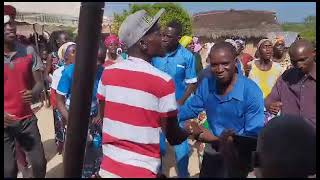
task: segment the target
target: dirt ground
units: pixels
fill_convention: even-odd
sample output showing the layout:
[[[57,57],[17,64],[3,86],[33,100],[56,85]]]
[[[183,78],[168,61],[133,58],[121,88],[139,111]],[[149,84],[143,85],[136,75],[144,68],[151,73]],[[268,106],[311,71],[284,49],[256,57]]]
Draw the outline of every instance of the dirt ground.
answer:
[[[54,131],[53,120],[52,109],[43,107],[35,114],[39,119],[38,123],[46,156],[47,162],[47,171],[46,178],[58,178],[63,177],[63,169],[62,156],[57,154],[54,139]],[[167,177],[178,177],[175,168],[175,159],[173,149],[170,145],[166,146],[169,147],[166,155],[163,161],[164,165],[164,172]],[[199,167],[198,156],[197,151],[193,145],[192,152],[191,156],[189,160],[189,171],[191,177],[198,177],[199,171]],[[190,140],[190,144],[194,144],[191,142]]]

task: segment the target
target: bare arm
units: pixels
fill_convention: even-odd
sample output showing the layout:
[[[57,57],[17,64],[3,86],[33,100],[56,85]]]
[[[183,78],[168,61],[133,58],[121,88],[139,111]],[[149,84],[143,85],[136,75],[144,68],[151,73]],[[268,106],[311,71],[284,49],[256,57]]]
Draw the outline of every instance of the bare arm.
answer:
[[[42,77],[42,73],[41,75],[42,71],[40,70],[35,71],[33,73],[33,77],[35,81],[35,84],[32,89],[32,96],[35,97],[39,97],[40,94],[44,88],[43,78]]]
[[[162,131],[165,135],[170,145],[176,145],[181,144],[184,140],[188,138],[189,134],[190,135],[192,134],[183,129],[179,127],[178,122],[176,117],[171,117],[169,118],[162,118],[160,122],[162,130]]]
[[[182,98],[178,100],[178,103],[180,106],[184,104],[185,102],[196,89],[197,85],[197,83],[192,83],[188,84],[187,88]]]
[[[67,124],[68,116],[68,111],[65,105],[65,96],[61,95],[57,93],[56,96],[56,101],[57,107],[63,118],[65,126]]]

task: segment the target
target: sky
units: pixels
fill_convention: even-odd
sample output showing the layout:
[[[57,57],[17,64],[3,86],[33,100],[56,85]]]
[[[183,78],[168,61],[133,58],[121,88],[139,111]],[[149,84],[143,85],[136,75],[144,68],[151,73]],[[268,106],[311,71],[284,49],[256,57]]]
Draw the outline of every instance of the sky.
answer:
[[[256,10],[260,10],[275,11],[277,16],[280,23],[287,22],[303,22],[304,18],[310,15],[316,15],[316,2],[176,2],[182,5],[191,15],[195,13],[206,11],[217,10],[230,10],[228,9],[243,10],[247,9]],[[129,9],[129,2],[105,2],[105,9],[104,16],[112,16],[114,12],[117,13],[121,13],[125,9]],[[142,2],[130,2],[133,3],[144,3]],[[153,3],[152,1],[147,3]]]

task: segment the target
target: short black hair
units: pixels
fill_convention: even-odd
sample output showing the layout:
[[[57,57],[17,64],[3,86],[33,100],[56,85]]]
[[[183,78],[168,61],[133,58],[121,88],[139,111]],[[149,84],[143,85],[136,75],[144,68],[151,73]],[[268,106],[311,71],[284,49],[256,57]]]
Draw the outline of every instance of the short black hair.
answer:
[[[230,51],[234,57],[238,57],[237,56],[236,48],[230,43],[223,41],[219,41],[221,42],[218,42],[211,47],[210,51],[209,56],[215,51],[219,49],[225,49]]]
[[[176,30],[178,36],[181,36],[182,34],[182,29],[183,31],[182,26],[182,25],[180,21],[176,20],[174,20],[170,21],[167,25],[167,27],[170,27]]]
[[[316,129],[309,121],[301,117],[290,115],[282,115],[271,119],[261,131],[258,138],[257,146],[257,150],[260,155],[260,166],[262,172],[262,176],[267,177],[271,176],[284,177],[306,177],[316,173]],[[272,175],[266,174],[271,172]]]

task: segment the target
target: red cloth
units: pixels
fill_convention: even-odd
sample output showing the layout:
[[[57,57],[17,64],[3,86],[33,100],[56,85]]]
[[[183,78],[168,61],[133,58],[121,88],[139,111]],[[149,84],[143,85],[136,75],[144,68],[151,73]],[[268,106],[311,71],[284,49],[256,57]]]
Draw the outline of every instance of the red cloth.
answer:
[[[243,65],[248,65],[246,64],[254,59],[251,55],[247,53],[243,53],[241,57],[241,62],[242,60]]]
[[[50,93],[50,102],[53,108],[56,108],[56,91],[55,90],[51,88]]]

